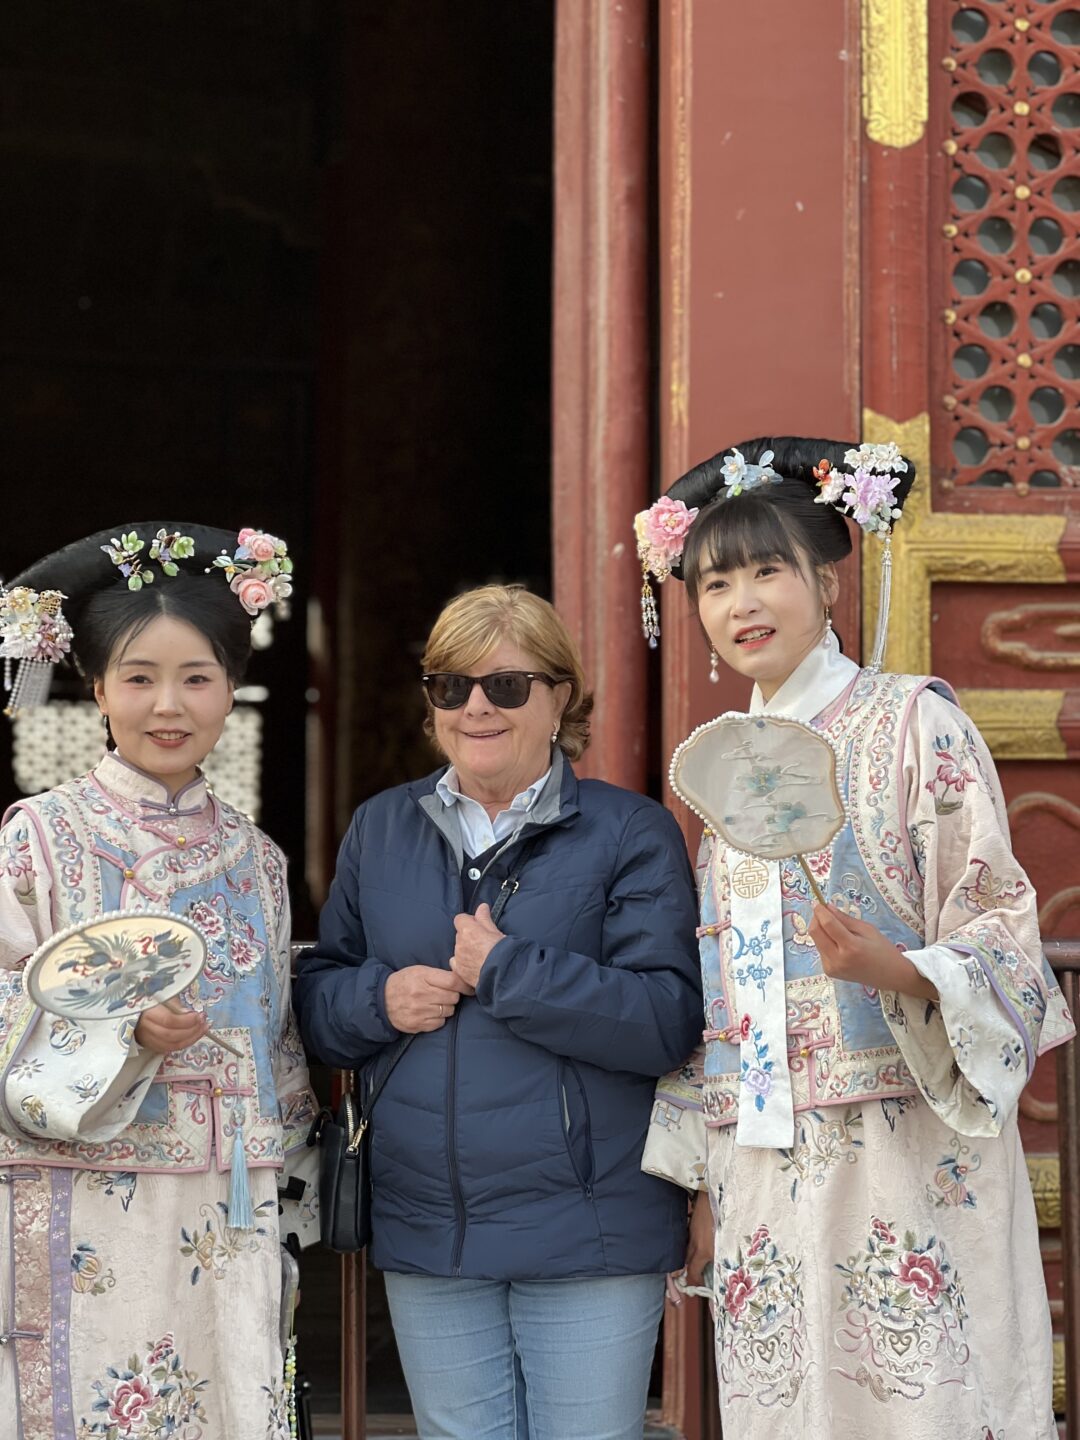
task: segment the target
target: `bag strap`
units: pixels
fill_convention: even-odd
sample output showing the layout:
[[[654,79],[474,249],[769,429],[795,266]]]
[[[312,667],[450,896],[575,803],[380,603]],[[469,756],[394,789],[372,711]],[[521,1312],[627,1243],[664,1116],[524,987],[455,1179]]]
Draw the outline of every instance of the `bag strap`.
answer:
[[[502,884],[498,895],[491,909],[492,922],[497,925],[509,900],[516,892],[520,885],[519,876],[529,856],[545,832],[541,831],[532,835],[523,842],[513,865]]]
[[[497,925],[509,900],[516,892],[520,885],[519,876],[527,859],[543,835],[542,831],[531,836],[523,842],[512,867],[501,885],[499,893],[491,909],[492,922]],[[376,1102],[393,1070],[416,1037],[416,1032],[401,1037],[383,1056],[383,1068],[378,1082],[369,1093],[362,1107],[365,1120],[369,1118]]]

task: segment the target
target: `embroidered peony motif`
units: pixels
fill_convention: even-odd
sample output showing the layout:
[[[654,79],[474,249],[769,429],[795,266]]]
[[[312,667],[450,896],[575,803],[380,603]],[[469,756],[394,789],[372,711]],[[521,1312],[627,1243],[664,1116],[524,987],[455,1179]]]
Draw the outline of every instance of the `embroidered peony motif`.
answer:
[[[806,1374],[806,1339],[800,1264],[793,1255],[781,1252],[764,1223],[742,1242],[734,1257],[719,1259],[716,1295],[718,1365],[722,1381],[732,1395],[749,1395],[759,1404],[767,1406],[779,1404],[787,1408],[796,1402]]]
[[[739,1319],[756,1287],[753,1279],[744,1267],[740,1266],[728,1276],[724,1289],[723,1307],[734,1321]]]
[[[876,1216],[871,1218],[865,1248],[835,1268],[844,1278],[838,1301],[844,1319],[834,1335],[837,1348],[856,1363],[853,1370],[845,1364],[834,1367],[835,1372],[864,1388],[885,1404],[897,1399],[919,1400],[931,1386],[962,1383],[970,1355],[963,1331],[967,1313],[963,1287],[938,1238],[931,1235],[920,1245],[910,1230],[900,1238],[896,1226]]]
[[[209,1382],[183,1366],[171,1332],[156,1341],[147,1341],[143,1355],[131,1354],[126,1364],[106,1367],[105,1378],[93,1381],[92,1388],[98,1398],[93,1402],[91,1415],[80,1419],[78,1432],[80,1439],[126,1440],[130,1437],[202,1437],[207,1418],[202,1396]]]
[[[229,988],[255,971],[266,956],[267,946],[253,922],[258,919],[257,897],[247,882],[249,878],[242,875],[229,886],[233,893],[250,901],[251,915],[231,904],[224,894],[216,894],[209,900],[198,900],[189,907],[188,916],[200,929],[208,943],[208,958],[200,986],[202,998],[210,1002],[220,999]]]

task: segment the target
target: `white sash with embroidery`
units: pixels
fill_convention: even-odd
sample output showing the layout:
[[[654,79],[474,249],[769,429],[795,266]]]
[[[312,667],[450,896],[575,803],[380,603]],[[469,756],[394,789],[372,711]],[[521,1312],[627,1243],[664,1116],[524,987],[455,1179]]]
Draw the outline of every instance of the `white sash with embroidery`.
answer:
[[[741,1077],[736,1142],[743,1145],[768,1148],[789,1148],[794,1140],[794,1113],[786,1044],[786,992],[783,947],[780,863],[751,857],[733,858],[730,895],[732,964],[737,990]]]

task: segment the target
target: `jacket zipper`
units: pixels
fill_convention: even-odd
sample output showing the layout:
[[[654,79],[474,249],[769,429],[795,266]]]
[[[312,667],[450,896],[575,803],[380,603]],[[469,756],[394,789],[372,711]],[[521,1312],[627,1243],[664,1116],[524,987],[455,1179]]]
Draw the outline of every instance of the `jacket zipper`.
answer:
[[[570,1140],[570,1129],[569,1108],[565,1082],[563,1080],[562,1088],[564,1129],[567,1153],[579,1184],[587,1200],[591,1202],[593,1198],[593,1191],[591,1181],[586,1181],[577,1163]],[[585,1117],[585,1131],[588,1150],[593,1162],[593,1169],[595,1172],[595,1162],[592,1151],[591,1115],[584,1086],[575,1062],[569,1059],[564,1062],[575,1081]]]
[[[467,1215],[458,1173],[456,1139],[456,1069],[458,1030],[458,1007],[456,1006],[448,1023],[452,1028],[448,1053],[447,1095],[446,1114],[448,1167],[456,1220],[456,1233],[451,1267],[454,1277],[460,1276],[462,1255],[467,1224]],[[491,866],[521,837],[519,832],[509,838],[490,858],[475,885],[474,897]]]
[[[455,1087],[458,1027],[457,1022],[457,1006],[449,1023],[453,1029],[448,1052],[447,1100],[446,1113],[448,1156],[448,1167],[456,1219],[456,1233],[451,1265],[453,1276],[459,1276],[467,1219],[463,1195],[461,1191],[457,1167]]]

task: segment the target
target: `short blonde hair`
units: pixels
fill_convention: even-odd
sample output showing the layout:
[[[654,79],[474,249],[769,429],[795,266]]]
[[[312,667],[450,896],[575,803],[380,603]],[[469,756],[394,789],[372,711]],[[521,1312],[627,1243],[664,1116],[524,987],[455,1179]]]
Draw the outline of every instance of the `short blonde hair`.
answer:
[[[557,680],[570,682],[571,694],[560,723],[558,744],[571,762],[581,758],[589,742],[589,719],[593,706],[593,695],[588,691],[578,647],[552,604],[519,585],[489,585],[468,590],[444,606],[429,635],[422,661],[424,673],[448,672],[469,673],[504,639],[535,658],[538,667]],[[435,738],[430,700],[424,732]]]

